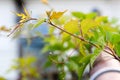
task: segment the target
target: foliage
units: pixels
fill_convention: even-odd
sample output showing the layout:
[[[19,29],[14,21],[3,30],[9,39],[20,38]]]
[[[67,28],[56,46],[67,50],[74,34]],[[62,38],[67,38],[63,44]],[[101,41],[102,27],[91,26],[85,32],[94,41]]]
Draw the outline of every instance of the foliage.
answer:
[[[22,57],[24,58],[19,58],[15,60],[14,61],[15,64],[11,66],[11,69],[10,67],[9,71],[14,70],[15,70],[19,71],[22,77],[22,80],[37,79],[35,80],[40,79],[40,76],[37,70],[37,67],[35,66],[36,58],[34,57],[24,57],[26,58]]]
[[[0,76],[0,80],[6,80],[6,79]]]
[[[58,68],[58,70],[60,73],[60,79],[63,80],[65,79],[65,75],[66,71],[65,69],[66,67],[69,72],[74,72],[77,74],[78,74],[79,79],[82,79],[83,74],[87,66],[91,66],[91,64],[93,64],[95,59],[99,54],[102,50],[105,51],[104,48],[106,48],[106,47],[111,50],[114,54],[113,56],[118,60],[120,61],[119,57],[120,55],[120,38],[119,40],[120,35],[120,31],[118,26],[113,23],[105,16],[97,16],[97,14],[95,13],[90,13],[86,14],[81,12],[72,12],[70,16],[69,14],[69,18],[66,18],[66,15],[63,14],[67,11],[65,11],[57,12],[52,9],[51,11],[46,11],[47,16],[43,18],[38,19],[36,18],[31,18],[31,17],[26,9],[24,9],[24,13],[19,13],[21,14],[16,13],[21,19],[14,29],[13,29],[12,33],[17,29],[15,28],[19,29],[21,28],[20,26],[22,25],[24,27],[23,25],[30,21],[31,20],[36,20],[36,23],[32,25],[33,29],[39,27],[42,23],[46,23],[49,24],[49,32],[46,38],[46,35],[39,36],[44,37],[44,41],[47,43],[43,50],[43,52],[47,52],[50,51],[51,53],[49,56],[49,60],[50,60],[46,65],[49,63],[51,64],[51,62],[55,64]],[[24,68],[26,65],[23,63],[21,63],[21,69],[25,69]],[[45,0],[41,0],[43,1],[43,3],[47,4],[49,3]],[[20,62],[24,62],[24,59],[21,59],[17,61]],[[27,66],[28,66],[32,63],[30,62]],[[25,76],[27,74],[23,72]],[[34,73],[29,73],[32,74]]]

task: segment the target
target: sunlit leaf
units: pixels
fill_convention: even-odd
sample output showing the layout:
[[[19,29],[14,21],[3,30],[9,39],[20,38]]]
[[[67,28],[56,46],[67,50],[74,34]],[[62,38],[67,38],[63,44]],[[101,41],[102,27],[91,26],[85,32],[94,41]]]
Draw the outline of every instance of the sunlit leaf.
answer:
[[[90,63],[90,58],[91,60],[92,55],[88,55],[84,57],[78,62],[82,65],[81,66],[79,69],[78,74],[80,75],[78,75],[80,79],[82,78],[84,70],[85,70],[86,66]]]
[[[64,24],[69,21],[72,17],[70,16],[61,16],[59,19],[59,21],[61,25]]]
[[[116,32],[118,29],[114,27],[111,27],[113,26],[109,23],[107,23],[101,26],[105,32],[106,31],[107,31],[111,33],[112,32]]]
[[[21,18],[18,24],[14,26],[16,27],[11,31],[11,33],[7,35],[9,36],[13,33],[18,29],[23,27],[24,23],[28,22],[30,19],[32,20],[29,13],[26,9],[25,7],[24,9],[24,13],[15,13],[17,16]]]
[[[24,13],[15,13],[17,16],[21,18],[19,22],[22,23],[23,23],[30,19],[31,18],[29,13],[26,9],[25,7],[24,9]]]
[[[44,4],[48,4],[48,0],[39,0]]]
[[[54,27],[50,26],[49,29],[49,34],[53,34],[53,33],[55,29]]]
[[[72,15],[80,19],[81,20],[85,18],[85,14],[81,12],[72,12]]]
[[[11,29],[4,27],[6,26],[1,26],[0,29],[0,31],[9,32]]]
[[[107,45],[112,51],[114,49],[114,45],[113,45],[109,42],[108,41]]]
[[[64,29],[69,32],[75,34],[80,31],[79,25],[78,24],[78,20],[71,20],[64,25]],[[63,34],[63,38],[66,38],[71,35],[68,34],[63,32],[62,36]]]
[[[83,33],[84,34],[88,33],[89,34],[88,32],[89,30],[94,28],[98,26],[99,26],[99,24],[93,20],[91,19],[85,19],[81,22],[81,26]]]
[[[98,16],[95,20],[95,21],[100,23],[103,22],[107,22],[108,21],[108,17],[104,16],[100,16],[99,18]]]
[[[91,19],[95,18],[97,14],[94,12],[86,14],[86,18]]]
[[[26,8],[23,8],[24,10],[25,15],[28,17],[30,17],[30,15]]]
[[[59,19],[66,11],[61,12],[57,12],[53,11],[50,17],[51,21],[53,19]]]
[[[86,14],[81,12],[72,12],[72,15],[75,16],[75,17],[81,19],[79,20],[88,19],[92,19],[96,17],[96,13],[94,12]]]
[[[98,49],[96,48],[93,52],[92,54],[94,55],[91,56],[90,63],[91,68],[93,68],[94,62],[101,52],[102,50],[103,52],[104,47],[100,49]]]
[[[81,41],[80,46],[79,50],[80,48],[80,53],[82,56],[86,56],[86,52],[84,51],[86,51],[84,46],[82,45],[84,45]]]
[[[110,36],[112,36],[111,42],[114,44],[118,44],[120,41],[120,34],[118,33],[116,33]]]

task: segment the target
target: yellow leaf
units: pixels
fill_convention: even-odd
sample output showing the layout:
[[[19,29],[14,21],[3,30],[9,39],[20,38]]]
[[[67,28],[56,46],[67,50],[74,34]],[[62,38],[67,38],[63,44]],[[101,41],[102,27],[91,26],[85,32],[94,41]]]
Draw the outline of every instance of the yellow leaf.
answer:
[[[95,34],[91,32],[87,33],[89,34],[88,37],[93,37],[94,35]]]
[[[98,26],[100,24],[91,19],[85,19],[81,22],[81,26],[83,34],[89,33],[88,32],[89,30],[94,28]]]
[[[28,11],[27,12],[26,8],[24,8],[24,12],[28,18],[29,16],[30,18],[30,15]]]
[[[5,27],[6,26],[1,26],[0,29],[0,31],[10,32],[8,31],[12,30]]]
[[[44,4],[48,4],[48,0],[42,0],[40,1]]]
[[[80,29],[78,24],[78,20],[71,20],[64,25],[64,29],[69,32],[75,34],[76,32],[76,34],[80,32]],[[70,35],[68,34],[64,32],[63,32],[62,36],[63,34],[63,38],[66,38]]]
[[[16,13],[16,15],[19,17],[21,17],[25,14],[21,13]]]
[[[67,11],[62,11],[64,12],[52,12],[51,17],[50,15],[50,19],[58,19]]]
[[[108,41],[107,45],[109,48],[113,50],[114,46],[115,45],[113,45],[109,42]]]
[[[106,22],[108,19],[109,18],[105,16],[102,16],[98,17],[94,20],[99,23],[104,22]]]
[[[50,17],[52,11],[46,11],[47,16]]]
[[[70,35],[64,32],[62,34],[62,39],[64,40],[68,40],[70,36]]]
[[[80,31],[80,28],[78,27],[79,25],[78,24],[78,20],[71,20],[64,25],[64,29],[68,31],[69,32],[74,33]]]
[[[24,13],[15,13],[17,16],[21,18],[20,22],[19,20],[20,23],[25,22],[30,19],[30,15],[28,11],[24,8]]]
[[[107,23],[103,25],[102,26],[104,31],[116,32],[118,29],[116,28],[111,26],[111,24]]]
[[[21,23],[26,21],[27,20],[23,18],[23,20],[22,18],[19,22]]]
[[[81,41],[80,44],[79,50],[82,56],[86,56],[86,54],[85,50],[86,50],[84,46],[84,42]]]
[[[6,79],[0,76],[0,80],[6,80]]]
[[[24,13],[15,13],[17,16],[21,18],[19,22],[20,23],[15,26],[15,27],[8,36],[9,36],[13,33],[19,28],[23,27],[24,23],[30,20],[31,18],[29,13],[24,7]]]

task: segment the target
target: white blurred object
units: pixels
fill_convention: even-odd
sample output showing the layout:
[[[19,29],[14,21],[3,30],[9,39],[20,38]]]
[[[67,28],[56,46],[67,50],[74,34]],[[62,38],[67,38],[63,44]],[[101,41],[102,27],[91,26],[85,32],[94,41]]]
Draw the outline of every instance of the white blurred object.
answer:
[[[16,41],[11,39],[8,37],[7,38],[7,34],[6,34],[2,36],[0,34],[0,47],[1,45],[0,50],[0,76],[4,77],[8,80],[17,80],[17,76],[18,76],[16,71],[12,71],[8,73],[7,72],[7,71],[10,67],[12,64],[14,59],[17,58],[17,46]],[[11,12],[15,11],[15,7],[13,1],[14,0],[0,0],[0,12],[1,10],[0,15],[0,26],[4,25],[5,26],[9,28],[15,24],[14,21],[15,21],[15,17],[14,17],[15,15]]]

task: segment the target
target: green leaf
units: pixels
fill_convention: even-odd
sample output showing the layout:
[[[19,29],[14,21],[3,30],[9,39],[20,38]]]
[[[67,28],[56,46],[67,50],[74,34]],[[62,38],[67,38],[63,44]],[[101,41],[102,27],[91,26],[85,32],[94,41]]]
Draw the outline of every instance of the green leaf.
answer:
[[[120,42],[119,44],[115,46],[115,50],[118,56],[120,57]]]
[[[95,20],[95,21],[100,23],[103,22],[108,22],[108,17],[106,16],[99,16],[101,17],[97,17]]]
[[[87,14],[86,13],[86,18],[92,19],[96,17],[98,15],[94,12],[91,13]]]
[[[91,19],[85,19],[81,22],[81,26],[83,33],[84,34],[88,33],[89,34],[88,32],[89,30],[94,28],[98,26],[99,26],[99,24],[93,20]]]
[[[96,59],[100,53],[103,49],[104,48],[98,49],[96,48],[93,52],[92,57],[91,55],[90,66],[93,67],[93,64]]]
[[[49,60],[48,59],[44,65],[44,68],[47,68],[51,66],[52,64],[53,63]]]
[[[58,19],[60,24],[62,25],[69,21],[71,18],[72,17],[68,15],[66,16],[67,15],[63,16]]]
[[[92,54],[88,55],[82,58],[79,62],[81,66],[79,69],[78,74],[80,75],[78,75],[80,79],[82,78],[83,74],[84,71],[87,66],[90,62],[90,60],[92,56]]]
[[[119,30],[115,27],[113,27],[110,23],[106,23],[102,25],[101,26],[105,32],[107,31],[111,33],[112,32],[117,32]]]
[[[78,63],[73,60],[71,60],[66,64],[69,70],[72,71],[76,71],[77,72],[79,68],[79,67]]]
[[[64,25],[64,29],[69,32],[75,34],[75,33],[79,33],[80,29],[78,25],[78,20],[71,20]],[[64,32],[63,33],[62,35],[63,39],[64,39],[69,37],[70,35]]]
[[[59,72],[59,80],[65,80],[65,74],[66,76],[65,70],[64,72],[63,70]]]
[[[112,36],[112,34],[110,32],[106,31],[105,34],[106,34],[105,37],[106,42],[110,41],[110,40]]]
[[[85,65],[83,64],[88,63],[92,55],[93,54],[90,54],[82,58],[79,62],[79,63]]]
[[[118,33],[111,35],[112,37],[111,42],[114,44],[118,44],[120,41],[120,34]]]
[[[38,27],[47,19],[42,19],[44,18],[40,19],[39,19],[36,24],[33,25],[33,29]]]
[[[50,26],[49,29],[49,34],[53,34],[53,33],[55,29],[54,27]]]
[[[85,14],[81,12],[72,12],[72,15],[80,19],[81,20],[85,18]]]
[[[74,33],[79,32],[80,29],[78,25],[78,20],[71,20],[64,25],[64,29],[68,31],[69,32]]]
[[[94,12],[86,14],[85,14],[81,12],[72,12],[72,15],[75,16],[75,17],[81,19],[79,20],[88,19],[92,19],[96,17],[98,15]]]

